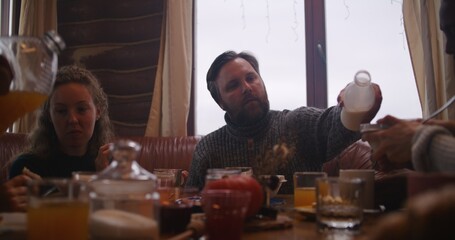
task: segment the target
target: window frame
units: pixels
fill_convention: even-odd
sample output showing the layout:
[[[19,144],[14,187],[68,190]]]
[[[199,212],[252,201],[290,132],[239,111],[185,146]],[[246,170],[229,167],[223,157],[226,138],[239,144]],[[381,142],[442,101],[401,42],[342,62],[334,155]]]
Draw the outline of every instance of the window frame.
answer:
[[[306,81],[307,89],[307,106],[321,108],[327,108],[328,99],[327,78],[327,68],[325,54],[326,45],[325,22],[325,1],[317,0],[305,0],[305,28],[306,50],[306,79],[301,80]],[[187,127],[188,135],[194,135],[196,122],[195,96],[196,72],[195,70],[197,65],[195,54],[193,54],[193,64],[191,101]],[[193,52],[196,53],[196,46],[195,42],[197,41],[195,32],[196,24],[195,20],[196,18],[197,10],[193,7]],[[193,6],[196,6],[196,0],[193,0]]]
[[[306,62],[306,69],[307,99],[307,106],[322,108],[327,108],[328,100],[327,77],[326,50],[325,11],[325,1],[317,0],[305,0],[305,16]]]

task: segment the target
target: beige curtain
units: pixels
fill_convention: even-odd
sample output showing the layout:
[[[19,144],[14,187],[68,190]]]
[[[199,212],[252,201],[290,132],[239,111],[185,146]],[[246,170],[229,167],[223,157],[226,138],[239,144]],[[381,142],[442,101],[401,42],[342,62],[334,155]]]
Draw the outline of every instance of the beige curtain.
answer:
[[[57,30],[57,0],[22,0],[21,5],[20,17],[19,24],[19,35],[42,37],[44,33],[50,30]],[[13,132],[20,133],[29,133],[33,128],[35,124],[35,120],[38,113],[38,110],[26,115],[15,122],[13,126]]]
[[[403,0],[403,15],[406,34],[407,36],[409,49],[423,114],[423,117],[427,116],[436,110],[455,94],[454,64],[453,57],[445,53],[445,37],[439,26],[439,14],[440,0]],[[455,108],[452,108],[439,115],[439,119],[455,119]]]
[[[160,56],[155,82],[153,98],[145,136],[187,136],[187,121],[190,103],[192,67],[192,61],[193,55],[192,42],[193,24],[192,20],[193,14],[193,1],[170,0],[166,1],[167,7],[161,43]]]

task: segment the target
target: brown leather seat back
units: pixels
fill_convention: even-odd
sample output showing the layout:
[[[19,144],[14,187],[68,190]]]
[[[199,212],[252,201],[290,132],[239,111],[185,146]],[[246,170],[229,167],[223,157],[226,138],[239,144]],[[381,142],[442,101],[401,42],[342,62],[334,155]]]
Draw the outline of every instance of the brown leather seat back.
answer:
[[[151,172],[157,168],[174,168],[188,170],[190,166],[192,158],[192,155],[196,146],[200,139],[200,137],[193,136],[179,137],[122,137],[138,142],[142,147],[141,152],[137,161],[144,168]]]
[[[194,136],[180,137],[146,137],[134,136],[132,137],[117,137],[124,139],[129,139],[139,143],[142,146],[141,151],[137,160],[141,166],[151,172],[157,168],[174,168],[188,170],[190,166],[193,152],[201,137]],[[26,134],[19,134],[5,133],[0,136],[0,183],[7,179],[9,169],[14,158],[24,150],[27,147]]]
[[[16,155],[22,152],[27,147],[26,135],[24,134],[4,133],[0,135],[0,183],[4,182],[7,178],[10,166]]]
[[[340,169],[372,169],[372,162],[370,161],[371,155],[371,148],[368,143],[358,140],[349,146],[334,158],[323,165],[323,171],[327,173],[330,176],[338,176]]]

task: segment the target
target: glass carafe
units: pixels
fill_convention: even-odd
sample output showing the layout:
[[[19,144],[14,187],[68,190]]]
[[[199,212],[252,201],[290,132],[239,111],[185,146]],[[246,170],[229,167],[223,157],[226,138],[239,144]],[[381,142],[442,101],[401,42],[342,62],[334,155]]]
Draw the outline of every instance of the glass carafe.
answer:
[[[0,116],[0,133],[2,133],[19,118],[41,106],[52,89],[56,76],[58,64],[57,54],[65,48],[65,44],[61,37],[54,31],[50,31],[45,34],[43,38],[20,36],[0,37]]]
[[[157,239],[159,235],[158,218],[159,220],[159,195],[157,191],[157,177],[141,167],[136,160],[141,147],[138,143],[128,140],[120,140],[111,145],[111,152],[113,157],[113,161],[106,169],[99,173],[91,183],[92,191],[90,194],[91,210],[89,225],[90,235],[92,239]]]

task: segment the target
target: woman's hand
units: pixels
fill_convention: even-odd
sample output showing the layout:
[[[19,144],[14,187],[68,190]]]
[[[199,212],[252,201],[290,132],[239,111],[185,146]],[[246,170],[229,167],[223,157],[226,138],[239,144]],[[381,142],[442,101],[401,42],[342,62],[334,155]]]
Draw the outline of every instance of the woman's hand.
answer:
[[[109,160],[110,156],[110,152],[109,147],[110,149],[110,145],[109,143],[100,147],[97,158],[95,161],[96,172],[97,171],[101,171],[106,168],[109,164],[110,162]]]
[[[32,180],[40,180],[42,179],[41,176],[29,170],[28,168],[24,167],[22,171],[22,174],[28,177]]]
[[[27,181],[31,180],[31,178],[24,174],[15,177],[7,181],[0,186],[0,212],[13,212],[20,211],[25,212],[27,207],[28,198],[27,193],[27,186],[26,188]]]
[[[401,168],[405,166],[408,166],[411,161],[412,138],[417,129],[422,125],[420,120],[402,120],[389,115],[384,118],[377,121],[378,123],[390,126],[389,128],[383,130],[372,132],[362,134],[362,139],[371,143],[374,143],[374,147],[372,157],[372,162],[378,162],[381,170]]]
[[[181,179],[181,184],[180,186],[184,187],[186,184],[187,180],[189,176],[189,172],[186,170],[182,170],[181,174],[182,180]]]

